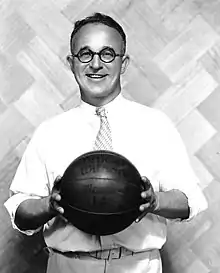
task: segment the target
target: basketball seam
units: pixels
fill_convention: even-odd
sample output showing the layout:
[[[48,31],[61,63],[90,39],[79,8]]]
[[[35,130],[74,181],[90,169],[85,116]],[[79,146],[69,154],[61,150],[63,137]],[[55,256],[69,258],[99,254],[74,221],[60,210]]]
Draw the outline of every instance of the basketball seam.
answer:
[[[78,211],[83,212],[90,214],[104,215],[108,216],[106,215],[118,215],[129,212],[137,210],[139,205],[138,204],[137,208],[127,210],[118,212],[107,213],[95,212],[83,210],[72,206],[67,203],[65,205],[69,207]]]

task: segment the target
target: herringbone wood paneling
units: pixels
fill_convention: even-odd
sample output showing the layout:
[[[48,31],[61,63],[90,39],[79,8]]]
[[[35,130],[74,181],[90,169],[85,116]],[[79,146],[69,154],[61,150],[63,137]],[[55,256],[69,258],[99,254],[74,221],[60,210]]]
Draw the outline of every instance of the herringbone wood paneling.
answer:
[[[35,128],[44,120],[76,105],[79,97],[78,88],[65,59],[69,51],[69,39],[74,21],[96,11],[108,13],[121,23],[128,35],[128,52],[131,57],[131,63],[127,72],[123,77],[123,94],[130,99],[163,110],[175,123],[186,145],[194,169],[200,179],[200,185],[209,202],[209,209],[189,223],[169,224],[167,243],[162,251],[164,272],[175,273],[220,273],[220,242],[219,238],[220,218],[219,214],[220,204],[220,86],[220,16],[220,0],[128,0],[83,0],[79,1],[73,0],[0,0],[0,125],[0,200],[2,204],[8,197],[8,189],[18,164]],[[28,238],[12,230],[8,215],[3,206],[0,210],[1,221],[0,230],[0,271],[6,273],[45,272],[47,256],[42,250],[44,245],[41,234]]]

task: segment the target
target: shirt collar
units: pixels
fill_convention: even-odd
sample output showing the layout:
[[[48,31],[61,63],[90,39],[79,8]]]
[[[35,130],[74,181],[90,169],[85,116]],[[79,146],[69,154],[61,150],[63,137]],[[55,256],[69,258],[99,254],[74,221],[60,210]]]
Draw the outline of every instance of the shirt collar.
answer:
[[[106,110],[108,112],[112,110],[113,109],[117,108],[117,106],[123,99],[123,97],[120,93],[118,96],[107,104],[103,106]],[[96,112],[95,111],[97,107],[89,104],[85,102],[82,100],[80,100],[80,104],[79,107],[83,110],[87,112],[92,114],[93,113],[95,114]]]

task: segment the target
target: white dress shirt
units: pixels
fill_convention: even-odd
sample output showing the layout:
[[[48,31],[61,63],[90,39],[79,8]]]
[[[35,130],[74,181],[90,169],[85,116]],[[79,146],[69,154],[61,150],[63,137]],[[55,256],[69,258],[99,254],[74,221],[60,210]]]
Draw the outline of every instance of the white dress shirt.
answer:
[[[207,202],[198,185],[198,180],[192,169],[184,146],[179,134],[167,116],[160,111],[127,100],[120,95],[106,106],[108,120],[111,126],[113,145],[113,150],[128,158],[137,168],[142,176],[147,176],[151,182],[155,191],[168,191],[174,189],[180,190],[187,196],[190,209],[190,218],[207,208]],[[78,156],[93,149],[94,143],[100,124],[100,119],[95,113],[95,107],[82,102],[79,106],[44,122],[38,127],[29,144],[23,156],[10,188],[13,195],[6,201],[5,205],[11,217],[13,227],[17,228],[14,222],[15,213],[19,204],[27,198],[41,198],[49,195],[56,177],[63,174],[68,165]],[[54,218],[44,226],[44,235],[46,244],[50,247],[63,251],[89,251],[101,249],[108,249],[118,246],[123,246],[133,251],[143,251],[160,249],[166,241],[167,229],[166,219],[162,217],[149,213],[138,223],[134,223],[124,230],[116,234],[99,237],[87,234],[79,230],[59,217]],[[29,231],[24,232],[28,235],[32,235],[35,231]]]

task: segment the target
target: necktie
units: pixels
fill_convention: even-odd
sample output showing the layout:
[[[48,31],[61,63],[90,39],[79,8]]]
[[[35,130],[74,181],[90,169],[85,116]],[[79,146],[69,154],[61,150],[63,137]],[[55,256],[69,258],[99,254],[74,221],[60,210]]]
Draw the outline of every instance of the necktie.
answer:
[[[94,150],[113,150],[112,143],[111,131],[110,127],[106,114],[105,108],[103,107],[99,107],[97,108],[96,109],[96,116],[97,114],[100,118],[100,128],[95,141]]]

